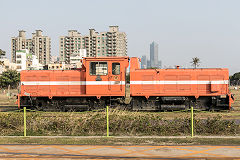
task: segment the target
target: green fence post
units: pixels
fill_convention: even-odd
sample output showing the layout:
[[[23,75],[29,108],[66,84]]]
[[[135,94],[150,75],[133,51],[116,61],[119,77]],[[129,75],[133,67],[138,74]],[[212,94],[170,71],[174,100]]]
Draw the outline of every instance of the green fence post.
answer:
[[[106,114],[107,118],[106,116],[107,120],[107,137],[109,137],[109,116],[108,112],[109,106],[106,106],[106,110],[107,116]]]
[[[194,135],[194,131],[193,120],[193,107],[191,107],[191,137],[195,136]]]
[[[26,137],[26,107],[24,107],[24,137]]]

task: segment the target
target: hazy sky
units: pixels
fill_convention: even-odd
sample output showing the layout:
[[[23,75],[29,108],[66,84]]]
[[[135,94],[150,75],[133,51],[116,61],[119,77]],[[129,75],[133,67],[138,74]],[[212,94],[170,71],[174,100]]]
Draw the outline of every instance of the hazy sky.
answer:
[[[127,32],[128,44],[128,56],[136,56],[149,55],[149,45],[153,40],[159,44],[159,57],[163,62],[163,66],[169,66],[180,65],[184,67],[190,67],[191,58],[196,56],[200,58],[202,67],[226,67],[230,69],[230,73],[240,72],[240,0],[37,0],[1,0],[0,9],[0,48],[7,51],[8,57],[10,57],[10,45],[11,37],[18,35],[18,30],[23,30],[27,31],[27,37],[30,38],[32,33],[37,29],[43,30],[43,34],[51,37],[52,41],[52,55],[59,55],[59,35],[67,35],[68,29],[75,29],[84,34],[88,34],[89,28],[93,28],[100,32],[107,31],[109,25],[118,25],[121,31]]]

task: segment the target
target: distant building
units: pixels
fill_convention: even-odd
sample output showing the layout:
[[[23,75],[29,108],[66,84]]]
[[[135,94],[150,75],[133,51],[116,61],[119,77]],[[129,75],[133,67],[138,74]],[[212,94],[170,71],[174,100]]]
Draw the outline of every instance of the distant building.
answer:
[[[150,60],[147,60],[147,68],[151,68],[151,65]]]
[[[49,70],[70,70],[71,68],[71,64],[59,63],[58,64],[56,63],[52,64],[49,64],[44,66],[44,69]]]
[[[60,57],[58,56],[51,56],[50,61],[51,64],[56,63],[60,63]]]
[[[147,67],[147,59],[146,55],[143,55],[141,59],[141,69],[146,69]]]
[[[150,45],[150,63],[151,67],[158,68],[158,44],[156,42],[152,42]]]
[[[32,42],[33,46],[32,47],[32,55],[36,55],[38,57],[39,63],[43,64],[44,65],[49,64],[50,62],[51,46],[51,41],[49,37],[48,36],[44,36],[42,35],[42,31],[40,30],[36,30],[36,33],[33,33]]]
[[[9,70],[16,70],[17,66],[16,68],[16,63],[12,63],[9,61],[10,60],[5,58],[0,60],[4,63],[2,64],[0,64],[0,74],[1,74],[6,71]]]
[[[25,31],[21,30],[20,29],[19,34],[17,37],[12,37],[11,40],[11,52],[12,62],[15,63],[16,63],[16,52],[20,50],[27,49],[33,48],[32,47],[32,40],[30,39],[26,39],[26,35]]]
[[[156,67],[161,69],[162,67],[162,61],[158,61],[158,67]]]
[[[70,57],[70,63],[72,66],[72,68],[81,68],[82,64],[81,59],[82,61],[83,57],[86,57],[86,49],[80,49],[78,53],[72,54]]]
[[[16,63],[16,53],[17,51],[26,49],[30,51],[28,52],[33,55],[36,55],[39,61],[39,63],[44,64],[44,65],[50,63],[51,45],[51,39],[47,36],[43,36],[41,30],[36,30],[36,33],[32,33],[32,38],[30,39],[26,39],[26,36],[25,31],[21,30],[20,29],[19,34],[17,37],[12,37],[11,40],[11,52],[12,62],[15,63]]]
[[[27,54],[28,56],[29,52],[26,48],[25,50],[22,50],[16,51],[16,62],[17,70],[18,72],[22,70],[26,70],[27,68],[27,62],[29,66],[30,64],[27,59]]]
[[[43,70],[44,65],[40,64],[36,55],[32,55],[32,61],[30,62],[32,62],[30,66],[28,66],[28,70]]]
[[[70,63],[70,55],[79,53],[80,49],[86,49],[86,56],[89,57],[94,57],[115,56],[127,56],[127,42],[126,33],[124,32],[120,32],[118,26],[109,26],[109,31],[105,32],[101,32],[99,33],[94,30],[96,29],[89,29],[89,35],[82,35],[76,30],[69,30],[68,32],[68,36],[61,36],[60,39],[60,59],[61,61],[66,63]]]
[[[36,55],[32,55],[27,49],[22,50],[16,51],[16,70],[19,72],[23,70],[39,70],[43,69],[43,65],[39,63],[39,61]]]

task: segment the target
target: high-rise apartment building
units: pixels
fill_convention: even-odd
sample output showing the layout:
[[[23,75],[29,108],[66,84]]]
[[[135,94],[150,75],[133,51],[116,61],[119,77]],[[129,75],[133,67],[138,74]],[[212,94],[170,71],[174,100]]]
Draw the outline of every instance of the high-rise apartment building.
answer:
[[[61,36],[60,39],[60,57],[60,61],[68,63],[70,63],[70,55],[78,53],[81,48],[85,48],[85,41],[83,37],[77,30],[69,30],[68,32],[68,36]]]
[[[36,30],[36,33],[33,33],[32,36],[32,54],[37,56],[40,64],[41,64],[45,65],[50,63],[51,46],[51,41],[50,37],[46,36],[44,36],[42,35],[42,31],[40,30]]]
[[[25,31],[21,30],[20,29],[19,34],[17,37],[12,37],[11,40],[11,54],[12,62],[15,63],[16,63],[16,52],[20,50],[28,49],[30,45],[31,41],[31,39],[26,39],[26,35]]]
[[[69,30],[68,32],[68,36],[61,36],[60,39],[60,57],[61,61],[66,63],[70,63],[70,58],[71,54],[76,54],[80,52],[80,49],[86,49],[86,56],[89,57],[93,57],[114,56],[126,56],[127,54],[127,42],[126,33],[122,32],[119,32],[119,30],[118,26],[110,26],[108,32],[101,32],[99,33],[94,30],[96,29],[89,29],[90,32],[89,35],[82,36],[77,30]]]
[[[47,36],[43,36],[41,30],[36,30],[36,33],[33,33],[31,39],[26,39],[26,36],[25,31],[21,30],[20,29],[19,34],[17,37],[12,37],[11,40],[11,50],[12,62],[15,63],[16,63],[16,53],[17,51],[27,49],[32,55],[36,55],[39,61],[39,63],[44,64],[42,65],[48,64],[50,63],[51,45],[51,39]]]
[[[150,63],[151,67],[156,67],[157,69],[159,65],[158,64],[158,44],[156,42],[152,42],[150,45]]]

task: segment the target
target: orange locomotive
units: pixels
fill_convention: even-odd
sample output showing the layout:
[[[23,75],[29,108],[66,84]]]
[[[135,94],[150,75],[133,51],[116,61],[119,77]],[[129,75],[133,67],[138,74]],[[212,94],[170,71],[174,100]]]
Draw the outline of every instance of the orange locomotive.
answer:
[[[63,111],[71,109],[84,110],[91,110],[105,107],[107,105],[122,107],[132,110],[148,110],[152,111],[169,110],[176,110],[187,109],[191,106],[202,110],[211,109],[230,109],[233,98],[228,89],[228,70],[219,68],[215,69],[140,69],[139,59],[135,57],[131,58],[127,57],[89,57],[83,59],[82,68],[74,70],[30,70],[21,72],[21,92],[18,96],[18,103],[20,109],[24,106],[40,110],[59,110]],[[131,99],[130,103],[126,103],[127,94],[126,89],[128,85],[126,83],[126,71],[129,65],[130,59],[130,93]]]

